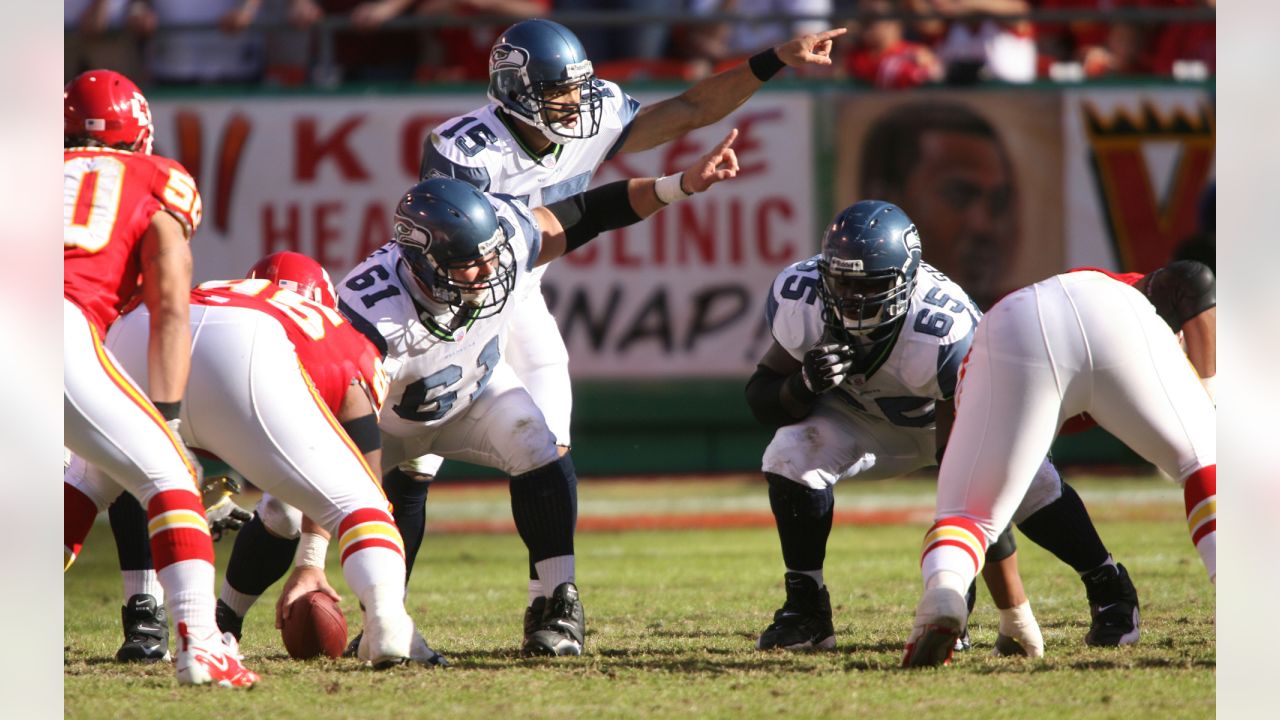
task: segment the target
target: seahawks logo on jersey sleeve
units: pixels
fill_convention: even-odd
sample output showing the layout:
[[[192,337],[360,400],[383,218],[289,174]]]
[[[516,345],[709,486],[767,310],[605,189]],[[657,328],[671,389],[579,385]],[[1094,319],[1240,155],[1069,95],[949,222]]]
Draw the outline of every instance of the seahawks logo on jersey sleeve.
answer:
[[[818,290],[819,277],[816,257],[789,266],[776,277],[766,301],[766,321],[776,341],[796,359],[800,359],[808,349],[818,343],[822,335],[821,308]]]

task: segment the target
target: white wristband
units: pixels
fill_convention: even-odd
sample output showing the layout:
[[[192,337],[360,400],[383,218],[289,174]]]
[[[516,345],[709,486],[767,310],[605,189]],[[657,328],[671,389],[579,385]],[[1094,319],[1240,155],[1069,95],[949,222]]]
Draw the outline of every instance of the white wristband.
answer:
[[[294,563],[295,567],[313,567],[323,569],[325,565],[325,561],[329,540],[317,534],[311,533],[302,533],[295,555]]]
[[[679,174],[665,176],[656,180],[654,188],[658,200],[664,204],[670,204],[689,197],[694,193],[689,193],[685,191],[682,185],[683,172]]]

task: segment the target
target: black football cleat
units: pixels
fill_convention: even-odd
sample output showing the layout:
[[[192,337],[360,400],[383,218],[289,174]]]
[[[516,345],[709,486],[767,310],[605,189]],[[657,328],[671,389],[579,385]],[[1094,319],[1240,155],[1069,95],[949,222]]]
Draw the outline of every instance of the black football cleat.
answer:
[[[788,572],[785,576],[785,582],[787,598],[783,606],[775,612],[773,621],[760,636],[756,644],[758,650],[778,649],[795,650],[834,649],[836,642],[834,632],[829,594],[826,587],[818,588],[816,581],[806,575]]]
[[[543,614],[548,600],[544,597],[540,596],[533,600],[530,606],[526,608],[524,615],[523,630],[523,637],[522,642],[527,644],[532,636],[539,628]]]
[[[342,657],[347,658],[354,658],[358,657],[358,652],[361,641],[363,637],[363,631],[362,631],[354,636],[342,654]]]
[[[244,618],[240,616],[228,605],[220,599],[216,601],[215,614],[216,624],[220,632],[229,633],[239,642],[242,640],[242,631]]]
[[[1137,643],[1140,635],[1139,599],[1136,590],[1124,566],[1119,564],[1114,567],[1102,566],[1082,576],[1090,603],[1091,627],[1085,638],[1085,643],[1090,646],[1111,647]]]
[[[167,622],[167,614],[163,606],[158,604],[155,598],[148,594],[136,594],[131,596],[121,610],[124,641],[114,657],[120,662],[148,662],[169,661],[171,657],[168,647],[169,632]]]
[[[529,633],[522,647],[523,654],[549,656],[582,655],[585,639],[585,616],[576,586],[572,583],[563,583],[554,589],[551,597],[546,601],[541,618],[533,632]]]

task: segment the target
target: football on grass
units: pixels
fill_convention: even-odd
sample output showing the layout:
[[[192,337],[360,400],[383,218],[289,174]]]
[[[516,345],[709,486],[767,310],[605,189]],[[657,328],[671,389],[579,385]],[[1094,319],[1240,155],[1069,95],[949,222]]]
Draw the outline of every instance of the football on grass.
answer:
[[[294,659],[310,659],[324,655],[334,659],[340,657],[346,647],[348,630],[345,618],[337,603],[321,591],[313,591],[293,601],[287,619],[283,622],[282,637],[287,653]]]

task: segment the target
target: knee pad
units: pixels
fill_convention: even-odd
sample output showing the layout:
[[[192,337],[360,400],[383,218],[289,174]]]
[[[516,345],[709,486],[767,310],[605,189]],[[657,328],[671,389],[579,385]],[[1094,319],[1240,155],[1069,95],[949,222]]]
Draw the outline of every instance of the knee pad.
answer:
[[[264,494],[256,509],[264,525],[271,534],[281,539],[295,539],[300,537],[301,531],[302,515],[301,511],[268,494]]]
[[[996,540],[989,545],[986,552],[985,560],[987,564],[998,562],[1008,558],[1016,552],[1016,544],[1012,530],[1012,525],[1005,528],[996,539]]]
[[[769,485],[770,502],[776,514],[781,513],[798,519],[805,518],[817,519],[826,517],[833,512],[834,502],[834,491],[832,486],[827,486],[821,489],[815,489],[777,474],[766,472],[765,477]]]

